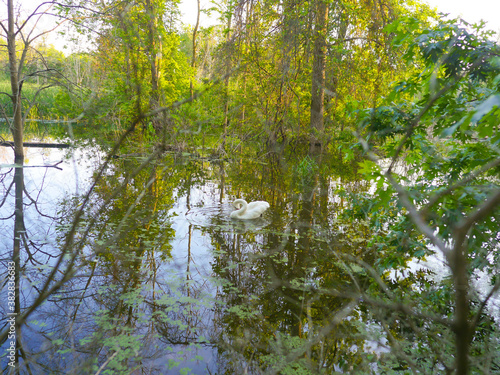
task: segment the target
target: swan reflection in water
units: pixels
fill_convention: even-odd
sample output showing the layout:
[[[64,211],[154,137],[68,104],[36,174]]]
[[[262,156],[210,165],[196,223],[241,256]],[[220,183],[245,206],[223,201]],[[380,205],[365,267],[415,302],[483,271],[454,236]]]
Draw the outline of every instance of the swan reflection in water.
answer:
[[[259,218],[263,213],[265,211],[270,207],[269,203],[264,201],[257,201],[249,203],[242,199],[238,199],[233,202],[233,206],[238,210],[231,212],[230,216],[232,219],[249,220]]]

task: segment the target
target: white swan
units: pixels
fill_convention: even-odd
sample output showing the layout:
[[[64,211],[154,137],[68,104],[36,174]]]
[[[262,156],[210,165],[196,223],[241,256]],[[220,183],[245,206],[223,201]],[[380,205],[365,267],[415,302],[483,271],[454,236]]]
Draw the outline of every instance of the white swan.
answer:
[[[230,217],[234,219],[239,219],[244,220],[255,219],[261,216],[270,206],[268,202],[262,201],[257,201],[249,203],[242,199],[238,199],[233,202],[233,204],[238,210],[231,212]]]

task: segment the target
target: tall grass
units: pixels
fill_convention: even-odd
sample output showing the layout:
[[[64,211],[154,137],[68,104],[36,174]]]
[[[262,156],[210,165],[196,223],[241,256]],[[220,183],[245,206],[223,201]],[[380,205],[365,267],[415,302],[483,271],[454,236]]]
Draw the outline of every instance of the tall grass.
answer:
[[[50,87],[39,91],[42,86],[35,83],[25,82],[22,88],[23,106],[24,112],[34,103],[26,118],[25,127],[25,132],[35,134],[47,132],[47,124],[29,120],[60,120],[64,119],[60,109],[60,88],[56,87]],[[13,114],[13,106],[10,96],[11,92],[10,81],[6,79],[0,80],[0,117],[3,121],[0,121],[0,133],[4,136],[10,133],[7,122],[4,121],[5,117],[12,118]]]
[[[33,113],[38,116],[42,116],[42,118],[50,118],[52,114],[57,120],[59,112],[57,108],[56,98],[59,91],[59,87],[49,87],[39,92],[36,98],[36,104],[37,110]],[[8,117],[12,117],[13,113],[12,101],[6,93],[10,95],[11,91],[10,82],[7,80],[1,80],[0,83],[0,105],[4,114]],[[23,107],[26,109],[34,100],[37,92],[41,86],[33,83],[25,82],[22,87],[23,101]],[[30,118],[35,118],[33,117],[27,116]]]
[[[31,107],[30,111],[26,117],[25,127],[25,131],[37,133],[41,125],[40,122],[29,120],[59,120],[64,119],[60,109],[60,87],[50,87],[40,90],[43,86],[35,83],[25,82],[22,89],[23,105],[24,112],[34,103],[36,104]],[[0,121],[0,128],[3,133],[8,131],[8,126],[4,119],[13,117],[13,110],[12,101],[9,95],[11,94],[10,81],[6,79],[0,79],[0,117],[3,121]]]

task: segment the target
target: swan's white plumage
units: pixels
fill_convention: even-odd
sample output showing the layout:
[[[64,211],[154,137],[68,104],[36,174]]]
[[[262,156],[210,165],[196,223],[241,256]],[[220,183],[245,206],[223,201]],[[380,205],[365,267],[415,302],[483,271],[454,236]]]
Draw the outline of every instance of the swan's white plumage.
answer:
[[[268,202],[262,201],[257,201],[249,203],[242,199],[238,199],[233,202],[233,205],[238,209],[230,214],[230,218],[244,220],[255,219],[261,216],[270,206]]]

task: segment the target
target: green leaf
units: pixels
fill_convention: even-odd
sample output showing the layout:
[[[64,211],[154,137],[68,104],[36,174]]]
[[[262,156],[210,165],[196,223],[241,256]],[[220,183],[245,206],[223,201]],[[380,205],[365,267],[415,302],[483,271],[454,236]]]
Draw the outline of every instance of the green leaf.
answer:
[[[478,106],[476,107],[475,112],[472,118],[472,122],[478,122],[482,117],[488,113],[495,107],[500,107],[500,94],[496,94],[491,96],[483,102]]]
[[[462,125],[463,125],[467,126],[470,122],[470,116],[466,116],[462,118],[462,119],[451,126],[443,130],[439,137],[443,138],[448,137],[453,135],[458,128]]]

